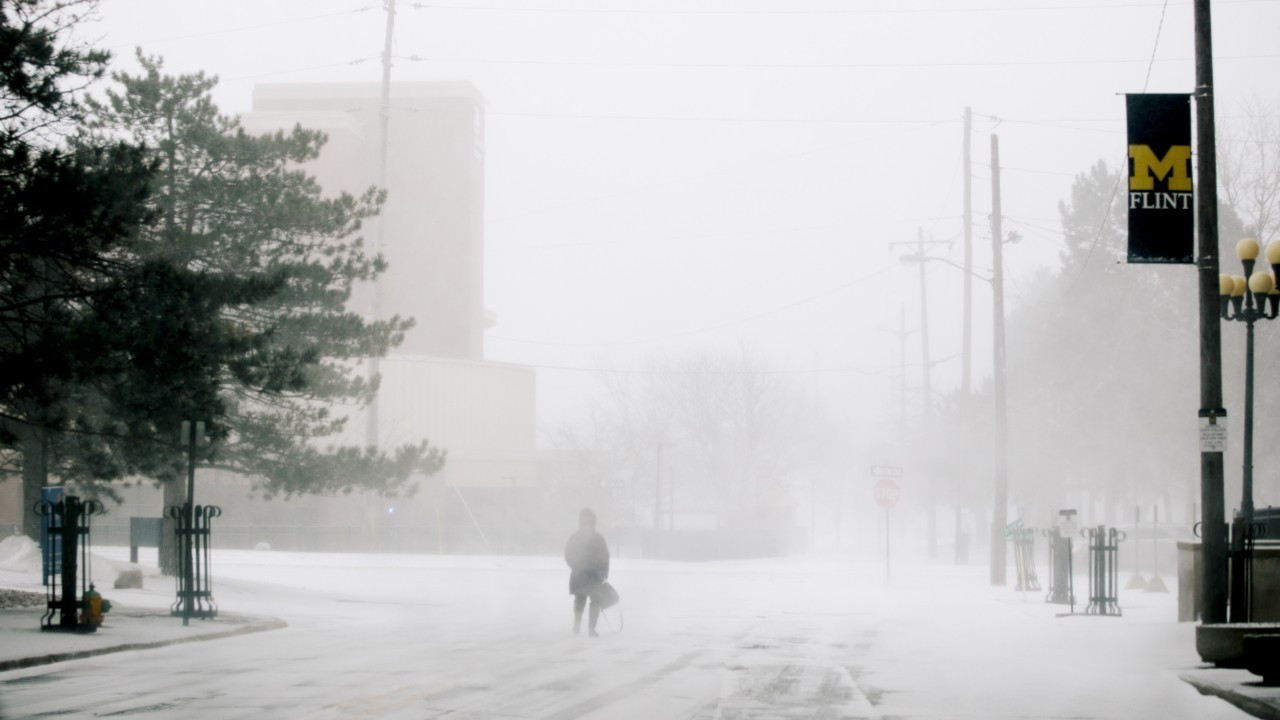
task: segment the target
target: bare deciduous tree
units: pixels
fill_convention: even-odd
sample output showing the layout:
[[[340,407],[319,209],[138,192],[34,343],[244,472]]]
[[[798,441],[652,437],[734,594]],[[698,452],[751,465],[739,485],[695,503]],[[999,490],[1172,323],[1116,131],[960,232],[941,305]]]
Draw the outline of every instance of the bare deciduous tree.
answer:
[[[763,359],[745,349],[736,353],[701,353],[655,361],[645,373],[600,373],[601,394],[586,423],[556,431],[552,441],[564,455],[581,458],[581,468],[606,475],[598,481],[630,489],[619,494],[631,504],[638,523],[645,524],[668,512],[671,486],[658,487],[658,454],[664,454],[662,475],[675,485],[679,507],[724,516],[790,507],[788,482],[796,471],[820,455],[831,439],[818,412],[784,375],[771,371]]]
[[[1225,202],[1244,222],[1247,231],[1264,245],[1280,236],[1280,109],[1255,98],[1242,104],[1240,115],[1227,123],[1228,130],[1219,146],[1219,183]]]

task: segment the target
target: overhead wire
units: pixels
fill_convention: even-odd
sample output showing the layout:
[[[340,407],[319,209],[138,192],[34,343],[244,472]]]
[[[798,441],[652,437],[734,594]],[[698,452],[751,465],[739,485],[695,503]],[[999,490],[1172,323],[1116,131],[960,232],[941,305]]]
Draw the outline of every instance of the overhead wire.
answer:
[[[736,172],[741,172],[743,168],[751,168],[762,165],[823,153],[829,154],[834,151],[860,147],[896,133],[923,130],[952,121],[946,120],[913,128],[888,130],[881,134],[865,137],[846,143],[819,146],[777,155],[773,155],[736,164],[732,167],[707,171],[617,190],[588,197],[546,205],[536,209],[517,213],[497,216],[495,220],[511,220],[560,209],[594,203],[604,200],[657,190],[665,190],[682,184]]]
[[[711,10],[611,9],[593,8],[585,9],[547,8],[512,8],[444,5],[418,2],[409,4],[412,9],[440,9],[551,12],[613,12],[651,14],[710,14],[714,15],[735,14],[857,14],[892,12],[896,13],[1018,11],[1057,10],[1084,10],[1085,6],[1043,6],[925,9],[899,8],[884,10],[873,10],[844,8],[833,10],[735,10],[727,11]],[[442,62],[468,62],[567,65],[575,64],[590,65],[685,68],[702,67],[717,69],[741,67],[751,69],[780,69],[898,67],[934,67],[944,63],[837,63],[813,64],[745,64],[711,63],[599,63],[564,61],[497,60],[446,58],[418,58],[412,59]],[[955,120],[933,122],[904,120],[876,121],[871,120],[755,118],[685,118],[650,116],[574,116],[566,114],[546,114],[545,117],[578,117],[595,120],[605,119],[656,120],[781,123],[790,122],[854,124],[868,124],[878,122],[891,122],[905,124],[923,124],[927,127]],[[373,6],[365,6],[346,11],[218,30],[172,38],[167,40],[186,39],[315,20],[369,11]],[[1064,60],[1062,61],[945,63],[949,66],[1042,65],[1067,64],[1132,63],[1138,60]],[[744,319],[700,330],[674,334],[670,338],[709,331],[751,320],[811,301],[847,286],[843,286],[782,307]],[[234,79],[243,79],[358,64],[380,56],[376,55],[344,62],[241,76]],[[1164,0],[1154,48],[1148,65],[1144,90],[1149,82],[1157,51],[1169,0]],[[1098,8],[1133,7],[1152,7],[1156,3],[1131,3],[1123,5],[1099,5]],[[1005,168],[1012,171],[1060,175],[1070,174],[1019,168]],[[1226,4],[1236,4],[1248,2],[1269,2],[1275,0],[1221,0]],[[1274,58],[1280,55],[1255,55],[1238,57],[1241,59]],[[1090,248],[1090,254],[1100,239],[1101,226]],[[505,113],[511,116],[540,116],[534,113]],[[1008,120],[1010,122],[1049,125],[1032,121]],[[1185,59],[1164,58],[1160,62],[1179,62]],[[814,150],[783,157],[795,157],[818,151]],[[1100,131],[1090,128],[1065,128],[1086,131]],[[653,342],[664,338],[655,338],[636,342]],[[595,345],[613,345],[633,343],[600,343]],[[522,342],[507,338],[508,342]],[[1113,190],[1112,203],[1116,197]],[[490,114],[499,115],[504,113],[496,112]]]
[[[689,370],[652,368],[646,369],[609,368],[605,367],[595,368],[541,364],[530,365],[540,370],[550,370],[599,374],[646,375],[715,376],[759,376],[847,373],[867,376],[884,375],[896,368],[890,367],[874,370],[855,367],[838,367],[795,369],[767,369],[751,370],[747,369],[711,370]]]
[[[444,3],[412,2],[407,7],[416,10],[452,10],[457,11],[582,14],[676,15],[745,16],[774,15],[795,16],[818,15],[877,15],[966,14],[1012,12],[1043,12],[1112,10],[1154,7],[1157,2],[1140,2],[1082,5],[1022,5],[912,8],[906,7],[880,8],[797,8],[779,9],[693,9],[573,7],[478,5],[467,5]],[[1219,5],[1270,3],[1278,0],[1214,0]],[[1185,0],[1177,5],[1191,5],[1190,0]]]
[[[116,49],[124,47],[144,46],[240,32],[251,30],[295,24],[366,12],[375,8],[373,4],[342,11],[285,19],[262,23],[210,30],[178,36],[173,36],[132,43],[125,45],[110,46],[109,49]]]
[[[870,273],[804,298],[745,317],[695,329],[659,336],[621,341],[605,342],[569,342],[547,341],[513,338],[485,333],[484,337],[513,343],[554,347],[614,347],[656,343],[716,331],[736,325],[742,324],[785,311],[834,294],[863,283],[883,274],[898,264],[893,263]]]
[[[236,76],[227,79],[229,80],[242,80],[303,72],[314,70],[357,65],[377,59],[381,56],[379,55],[371,55],[342,62],[332,63],[284,70],[272,71]]]
[[[935,61],[817,63],[740,63],[710,62],[663,62],[489,58],[407,55],[398,58],[414,62],[546,66],[576,66],[618,68],[654,68],[688,70],[693,69],[722,70],[743,69],[747,70],[884,69],[990,68],[995,67],[1031,67],[1134,64],[1150,62],[1144,58],[1055,59],[1051,60],[974,60],[970,61],[951,59]],[[1280,58],[1280,54],[1269,53],[1265,54],[1217,56],[1214,60],[1255,60]],[[1160,63],[1194,62],[1194,57],[1161,58]]]
[[[1064,295],[1069,295],[1075,290],[1099,243],[1107,223],[1110,218],[1112,209],[1125,173],[1121,172],[1117,176],[1110,198],[1106,206],[1094,237],[1075,277],[1064,293]],[[1142,91],[1145,93],[1149,85],[1151,69],[1153,67],[1158,49],[1169,0],[1165,0],[1158,25],[1151,55],[1151,63],[1148,68]],[[1127,161],[1127,157],[1117,166],[1122,168]]]
[[[792,123],[818,125],[828,124],[847,125],[908,125],[933,126],[960,122],[954,119],[923,118],[823,118],[716,116],[656,115],[564,113],[546,113],[519,111],[490,110],[486,112],[487,116],[562,119],[642,121],[675,122],[694,122],[783,124]]]

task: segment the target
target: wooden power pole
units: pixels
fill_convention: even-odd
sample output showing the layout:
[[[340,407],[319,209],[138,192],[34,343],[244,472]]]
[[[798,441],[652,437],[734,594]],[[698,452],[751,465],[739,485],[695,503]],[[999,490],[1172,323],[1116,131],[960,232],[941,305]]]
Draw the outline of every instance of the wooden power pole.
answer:
[[[995,133],[991,137],[992,208],[991,223],[993,258],[993,376],[995,428],[995,476],[994,501],[990,543],[990,577],[992,585],[1006,585],[1006,550],[1004,532],[1007,520],[1008,485],[1007,470],[1007,422],[1005,337],[1003,297],[1002,236],[1000,172],[998,137]]]
[[[1198,168],[1197,216],[1200,329],[1200,364],[1201,416],[1224,416],[1221,374],[1221,334],[1219,302],[1218,215],[1210,5],[1209,0],[1194,0],[1195,23],[1196,117]],[[1227,622],[1227,531],[1225,516],[1223,455],[1221,451],[1207,451],[1201,446],[1201,528],[1203,556],[1203,606],[1201,616],[1203,623]]]

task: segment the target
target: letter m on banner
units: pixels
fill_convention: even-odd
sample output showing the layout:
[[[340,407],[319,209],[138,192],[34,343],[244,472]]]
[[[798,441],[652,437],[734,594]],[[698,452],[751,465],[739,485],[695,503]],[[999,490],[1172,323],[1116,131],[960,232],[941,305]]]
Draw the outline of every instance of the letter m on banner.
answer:
[[[1192,172],[1190,96],[1185,94],[1141,94],[1127,96],[1128,164],[1128,262],[1133,263],[1194,263],[1194,202]]]

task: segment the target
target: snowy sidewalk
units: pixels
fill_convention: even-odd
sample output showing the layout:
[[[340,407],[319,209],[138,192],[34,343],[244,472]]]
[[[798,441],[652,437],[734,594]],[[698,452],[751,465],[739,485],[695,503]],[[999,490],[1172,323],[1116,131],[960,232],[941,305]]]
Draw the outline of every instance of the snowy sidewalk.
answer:
[[[272,618],[261,618],[236,614],[222,613],[212,620],[191,620],[189,626],[183,626],[181,618],[171,617],[167,611],[131,609],[116,607],[106,616],[104,624],[95,632],[85,633],[41,629],[42,610],[38,608],[0,609],[0,672],[16,669],[116,652],[147,649],[188,642],[212,640],[285,627],[285,622]]]
[[[1268,720],[1280,720],[1280,687],[1268,687],[1260,685],[1260,678],[1244,669],[1205,668],[1181,672],[1179,677],[1194,687],[1203,694],[1218,697],[1254,716]]]
[[[0,609],[0,672],[110,653],[161,647],[178,643],[211,640],[284,627],[286,623],[276,618],[224,612],[209,620],[192,619],[186,627],[181,618],[170,616],[169,607],[176,596],[172,579],[161,576],[156,568],[144,568],[144,589],[113,590],[113,582],[121,569],[136,567],[126,562],[95,555],[91,573],[96,587],[113,605],[99,630],[88,633],[41,629],[44,605]],[[19,591],[28,595],[43,596],[45,591],[41,583],[39,548],[26,537],[14,536],[0,541],[0,588]]]

